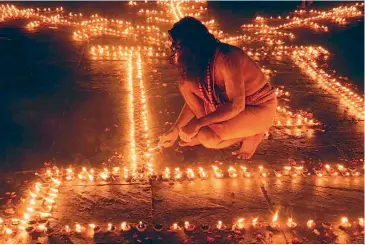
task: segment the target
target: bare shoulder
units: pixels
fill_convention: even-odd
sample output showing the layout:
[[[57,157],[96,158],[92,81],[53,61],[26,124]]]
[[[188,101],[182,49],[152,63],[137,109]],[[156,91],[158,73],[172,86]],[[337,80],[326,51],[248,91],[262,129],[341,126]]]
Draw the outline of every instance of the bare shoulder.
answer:
[[[225,65],[238,65],[245,60],[247,56],[243,50],[235,46],[224,43],[221,43],[218,48],[217,53],[216,61],[218,64]]]

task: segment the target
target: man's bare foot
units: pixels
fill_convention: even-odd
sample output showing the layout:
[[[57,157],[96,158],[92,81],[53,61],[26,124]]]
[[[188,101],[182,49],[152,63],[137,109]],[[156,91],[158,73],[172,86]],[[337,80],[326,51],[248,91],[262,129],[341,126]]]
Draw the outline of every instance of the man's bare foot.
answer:
[[[237,154],[237,158],[240,159],[245,159],[247,160],[251,158],[254,154],[259,144],[262,140],[264,136],[264,133],[260,133],[253,136],[248,137],[243,139],[241,147],[238,153]]]
[[[191,141],[187,142],[181,140],[179,141],[179,145],[183,147],[191,146],[195,146],[200,144],[199,139],[198,141],[198,137],[193,137]]]

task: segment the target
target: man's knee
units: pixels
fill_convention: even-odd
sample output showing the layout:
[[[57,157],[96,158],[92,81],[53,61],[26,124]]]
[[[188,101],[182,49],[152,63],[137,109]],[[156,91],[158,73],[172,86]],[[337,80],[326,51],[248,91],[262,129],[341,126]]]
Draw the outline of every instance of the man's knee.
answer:
[[[198,134],[198,139],[201,144],[205,147],[208,148],[213,148],[211,149],[217,148],[218,144],[221,142],[220,138],[216,135],[209,129],[204,128],[200,130]]]

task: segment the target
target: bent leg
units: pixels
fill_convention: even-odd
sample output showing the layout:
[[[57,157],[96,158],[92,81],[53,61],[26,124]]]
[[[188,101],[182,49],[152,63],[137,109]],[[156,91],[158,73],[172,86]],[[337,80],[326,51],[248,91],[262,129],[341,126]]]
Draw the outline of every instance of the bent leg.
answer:
[[[199,132],[197,136],[197,138],[200,144],[207,148],[216,149],[222,149],[228,147],[241,141],[242,141],[242,138],[232,139],[226,140],[222,140],[213,130],[208,127],[203,127]]]

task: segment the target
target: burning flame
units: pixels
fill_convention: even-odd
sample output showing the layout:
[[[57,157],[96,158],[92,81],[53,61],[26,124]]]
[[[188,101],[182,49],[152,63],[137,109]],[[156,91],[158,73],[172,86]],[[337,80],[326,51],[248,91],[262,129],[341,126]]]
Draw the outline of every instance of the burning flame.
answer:
[[[272,222],[275,223],[278,219],[278,211],[276,211],[273,218]]]

